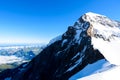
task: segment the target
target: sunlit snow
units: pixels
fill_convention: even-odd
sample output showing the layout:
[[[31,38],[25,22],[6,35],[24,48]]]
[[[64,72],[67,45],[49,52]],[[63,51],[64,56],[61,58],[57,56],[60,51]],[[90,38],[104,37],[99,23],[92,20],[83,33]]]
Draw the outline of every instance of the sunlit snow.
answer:
[[[119,54],[120,50],[120,30],[118,26],[117,22],[116,22],[112,20],[111,20],[105,16],[89,12],[90,13],[86,13],[86,17],[85,18],[83,17],[85,21],[91,22],[90,23],[92,27],[92,31],[95,36],[92,36],[92,44],[94,48],[94,49],[98,49],[103,55],[111,64],[120,65],[120,52]]]
[[[110,64],[109,62],[104,59],[100,60],[92,64],[89,64],[83,69],[68,79],[71,80],[75,80],[83,77],[88,76],[92,74],[99,73],[107,70],[115,66],[115,65]],[[92,79],[91,78],[91,80],[92,80]]]
[[[118,67],[115,67],[111,69],[104,72],[95,74],[85,77],[78,79],[76,80],[119,80],[120,78],[120,74],[119,76],[120,72],[120,66],[116,66]]]

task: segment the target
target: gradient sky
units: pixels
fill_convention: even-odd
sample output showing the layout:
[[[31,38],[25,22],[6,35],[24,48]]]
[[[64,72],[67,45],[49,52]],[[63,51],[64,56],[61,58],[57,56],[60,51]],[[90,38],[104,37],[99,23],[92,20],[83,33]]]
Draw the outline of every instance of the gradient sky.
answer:
[[[30,43],[47,42],[51,39],[59,35],[60,35],[66,31],[68,26],[73,25],[76,20],[83,14],[87,12],[93,12],[105,15],[115,20],[119,20],[120,22],[120,0],[0,0],[0,43]]]

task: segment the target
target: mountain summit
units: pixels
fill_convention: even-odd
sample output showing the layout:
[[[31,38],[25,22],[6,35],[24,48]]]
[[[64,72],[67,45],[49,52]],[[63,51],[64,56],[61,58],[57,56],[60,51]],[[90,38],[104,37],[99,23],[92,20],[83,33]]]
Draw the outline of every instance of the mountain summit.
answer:
[[[83,16],[82,17],[84,20],[89,22],[90,24],[90,25],[88,29],[88,35],[91,36],[91,39],[94,49],[98,49],[101,53],[109,62],[113,64],[120,65],[120,54],[118,53],[120,48],[120,44],[119,46],[120,42],[120,22],[117,22],[113,20],[111,20],[105,16],[97,14],[91,13],[87,13]]]
[[[79,78],[85,76],[84,74],[89,75],[86,73],[90,72],[88,73],[95,71],[95,66],[91,67],[92,69],[88,71],[85,71],[87,66],[91,64],[92,65],[102,60],[104,61],[100,64],[105,65],[102,63],[108,63],[109,61],[110,66],[116,65],[120,65],[120,54],[118,53],[120,48],[120,22],[115,21],[110,19],[105,16],[90,12],[88,12],[80,17],[75,23],[73,26],[69,26],[67,31],[64,34],[57,37],[50,41],[50,42],[48,45],[39,55],[32,59],[32,61],[28,63],[25,63],[20,66],[19,67],[12,70],[8,70],[4,71],[0,74],[0,79],[2,80],[6,79],[15,80],[66,80],[70,79],[71,80],[76,80],[71,78],[71,77],[80,72]]]

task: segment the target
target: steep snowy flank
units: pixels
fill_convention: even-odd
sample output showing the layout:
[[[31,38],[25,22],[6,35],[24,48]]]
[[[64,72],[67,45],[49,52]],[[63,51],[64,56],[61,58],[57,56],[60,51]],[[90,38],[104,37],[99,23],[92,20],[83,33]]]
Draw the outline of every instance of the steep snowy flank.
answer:
[[[120,74],[119,76],[120,72],[120,66],[116,66],[116,67],[110,69],[104,72],[99,73],[95,74],[85,77],[78,79],[76,80],[119,80],[120,78]]]
[[[60,35],[56,37],[51,40],[50,41],[48,44],[48,46],[52,44],[57,41],[58,41],[62,39],[62,35]]]
[[[90,30],[90,33],[87,34],[90,35],[92,39],[91,38],[94,49],[98,49],[101,53],[102,54],[103,54],[106,59],[112,64],[120,65],[120,52],[119,54],[120,50],[120,30],[119,26],[120,27],[119,23],[112,20],[111,20],[105,16],[89,12],[90,13],[87,13],[83,16],[82,17],[84,20],[89,22],[90,24],[90,29],[87,30]]]
[[[99,50],[111,64],[120,65],[120,52],[119,54],[120,50],[120,39],[118,38],[113,38],[115,39],[109,42],[107,41],[103,41],[102,39],[98,39],[93,37],[92,40],[92,44],[93,44],[95,49],[99,49]]]
[[[76,80],[83,77],[88,76],[92,74],[100,73],[108,70],[116,66],[109,63],[109,62],[104,59],[100,60],[92,64],[89,64],[83,69],[68,79],[71,80]],[[91,78],[91,80],[92,80],[92,79]]]

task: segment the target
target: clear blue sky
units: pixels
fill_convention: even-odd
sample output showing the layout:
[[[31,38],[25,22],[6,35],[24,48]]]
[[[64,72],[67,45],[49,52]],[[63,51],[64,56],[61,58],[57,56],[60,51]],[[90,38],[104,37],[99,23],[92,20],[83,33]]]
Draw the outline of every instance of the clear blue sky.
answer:
[[[87,12],[93,12],[106,15],[107,16],[111,18],[116,20],[120,20],[120,0],[0,0],[0,43],[32,43],[43,42],[47,42],[51,39],[65,32],[66,31],[68,26],[73,24],[81,15]]]

